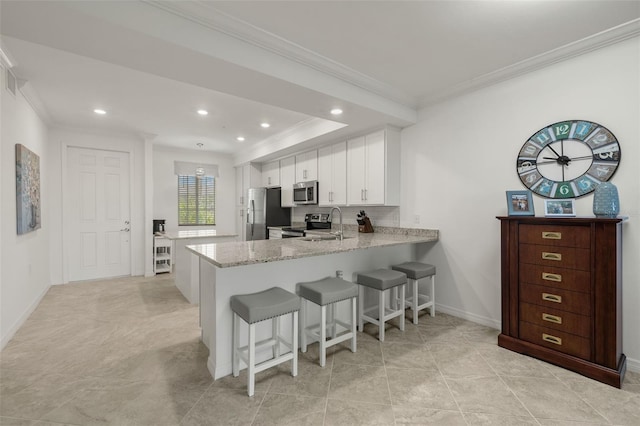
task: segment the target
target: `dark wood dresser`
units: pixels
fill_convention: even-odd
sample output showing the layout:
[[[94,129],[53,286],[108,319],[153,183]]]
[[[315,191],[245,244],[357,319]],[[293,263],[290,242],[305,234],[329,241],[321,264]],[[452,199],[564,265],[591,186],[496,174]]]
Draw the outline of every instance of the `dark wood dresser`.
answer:
[[[502,330],[498,340],[499,346],[558,365],[599,381],[620,388],[626,369],[626,358],[622,351],[622,219],[578,218],[552,218],[521,216],[497,217],[501,222]]]

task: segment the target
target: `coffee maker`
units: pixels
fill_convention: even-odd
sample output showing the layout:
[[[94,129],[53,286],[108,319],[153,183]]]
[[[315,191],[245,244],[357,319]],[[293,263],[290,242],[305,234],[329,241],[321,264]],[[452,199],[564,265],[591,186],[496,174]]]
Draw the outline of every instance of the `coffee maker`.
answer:
[[[154,219],[153,222],[153,232],[154,234],[159,233],[164,233],[165,231],[165,220],[163,219]]]

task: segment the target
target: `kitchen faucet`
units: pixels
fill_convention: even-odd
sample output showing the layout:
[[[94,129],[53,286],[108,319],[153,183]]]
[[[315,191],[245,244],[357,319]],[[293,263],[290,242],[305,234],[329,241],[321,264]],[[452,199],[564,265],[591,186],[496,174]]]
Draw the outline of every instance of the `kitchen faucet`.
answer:
[[[340,208],[336,206],[332,207],[331,207],[330,213],[332,223],[333,221],[333,211],[336,210],[339,212],[340,227],[339,231],[335,233],[339,238],[341,242],[343,239],[343,222],[342,213]]]

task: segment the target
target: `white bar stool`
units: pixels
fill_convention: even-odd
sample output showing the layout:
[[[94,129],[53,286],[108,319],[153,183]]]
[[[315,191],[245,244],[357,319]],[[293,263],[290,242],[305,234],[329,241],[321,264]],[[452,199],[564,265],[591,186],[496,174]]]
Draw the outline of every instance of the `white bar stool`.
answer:
[[[363,331],[364,320],[379,326],[379,340],[384,342],[385,322],[396,317],[400,317],[400,330],[404,332],[405,308],[405,286],[407,282],[407,276],[402,272],[386,269],[375,270],[357,274],[356,280],[359,285],[359,331]],[[378,291],[379,302],[377,307],[378,315],[377,319],[368,315],[364,310],[364,290],[365,286]],[[400,304],[396,303],[396,299],[390,296],[390,307],[388,310],[385,305],[385,290],[396,289],[400,286]],[[375,310],[375,306],[374,308],[369,310]]]
[[[302,302],[301,309],[301,352],[307,352],[307,337],[317,340],[319,344],[320,366],[324,367],[326,363],[326,348],[347,340],[351,340],[351,351],[356,353],[356,299],[358,295],[358,286],[352,283],[339,278],[328,277],[317,281],[298,283],[296,287]],[[345,301],[351,299],[351,323],[349,324],[337,319],[335,313],[338,302]],[[307,327],[306,320],[308,301],[320,307],[321,318],[319,324]],[[337,330],[337,324],[347,330],[338,335]],[[331,333],[331,338],[327,341],[327,327]],[[329,321],[327,324],[327,307],[329,307]]]
[[[248,373],[248,382],[247,389],[249,397],[254,395],[255,377],[256,373],[292,359],[292,368],[291,373],[293,377],[297,376],[298,358],[298,312],[300,308],[300,297],[277,286],[264,291],[250,294],[231,296],[230,302],[233,313],[233,343],[233,376],[238,377],[240,368],[240,358],[247,365]],[[272,319],[272,337],[256,342],[255,324],[268,319]],[[292,313],[292,331],[291,342],[287,341],[279,334],[280,317]],[[248,346],[239,347],[240,323],[240,317],[248,324]],[[256,365],[256,350],[271,347],[273,352],[273,358]],[[284,354],[280,354],[280,343],[291,350]]]
[[[405,304],[412,308],[413,314],[413,323],[418,325],[418,312],[423,309],[430,308],[430,316],[435,317],[435,282],[436,268],[434,265],[417,262],[406,262],[401,264],[392,266],[392,269],[406,274],[412,291],[411,297],[406,298]],[[419,280],[427,277],[431,277],[431,287],[429,296],[419,293]]]

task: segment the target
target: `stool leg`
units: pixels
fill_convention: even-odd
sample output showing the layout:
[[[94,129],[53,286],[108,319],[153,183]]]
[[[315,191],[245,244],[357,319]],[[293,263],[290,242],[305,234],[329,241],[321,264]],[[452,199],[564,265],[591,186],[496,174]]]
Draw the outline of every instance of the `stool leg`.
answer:
[[[280,354],[280,316],[272,319],[272,337],[275,341],[272,350],[273,358],[277,358]]]
[[[248,357],[248,370],[247,374],[248,380],[248,396],[254,396],[255,380],[255,324],[250,324],[249,327]]]
[[[384,291],[379,291],[379,320],[378,318],[379,326],[379,341],[382,342],[384,341],[385,327],[384,312],[385,314],[385,298]]]
[[[238,354],[239,342],[239,327],[240,329],[239,318],[238,316],[234,311],[233,316],[233,323],[232,327],[233,329],[232,338],[233,342],[232,343],[233,353],[232,357],[233,369],[233,376],[238,378],[239,374],[239,358]]]
[[[358,302],[359,306],[358,317],[358,328],[360,332],[363,332],[363,323],[364,301],[364,289],[362,285],[359,285],[359,293]]]
[[[320,362],[320,366],[324,367],[326,363],[326,331],[327,327],[326,320],[326,313],[327,305],[323,305],[321,308],[320,331],[319,350]]]
[[[354,297],[351,302],[351,331],[352,335],[351,342],[351,350],[352,352],[356,352],[356,298]]]
[[[405,326],[405,311],[404,307],[405,301],[405,288],[406,284],[402,284],[400,288],[400,297],[402,305],[400,320],[400,330],[404,332]]]
[[[330,316],[329,320],[331,327],[331,337],[332,339],[336,338],[337,331],[335,310],[336,312],[337,308],[337,303],[333,303],[329,305],[330,312]]]
[[[413,320],[413,324],[418,324],[418,316],[419,294],[419,280],[415,279],[409,279],[411,280],[413,289],[412,288],[413,294],[412,302]]]
[[[306,311],[307,303],[306,299],[302,298],[301,299],[300,321],[301,325],[300,335],[301,343],[301,352],[306,353],[307,351],[307,346],[306,323]]]
[[[293,354],[292,365],[292,373],[291,373],[293,377],[297,376],[298,372],[298,311],[294,311],[292,321],[292,350]]]
[[[431,276],[431,298],[432,304],[430,308],[430,313],[431,317],[435,317],[435,274]]]

